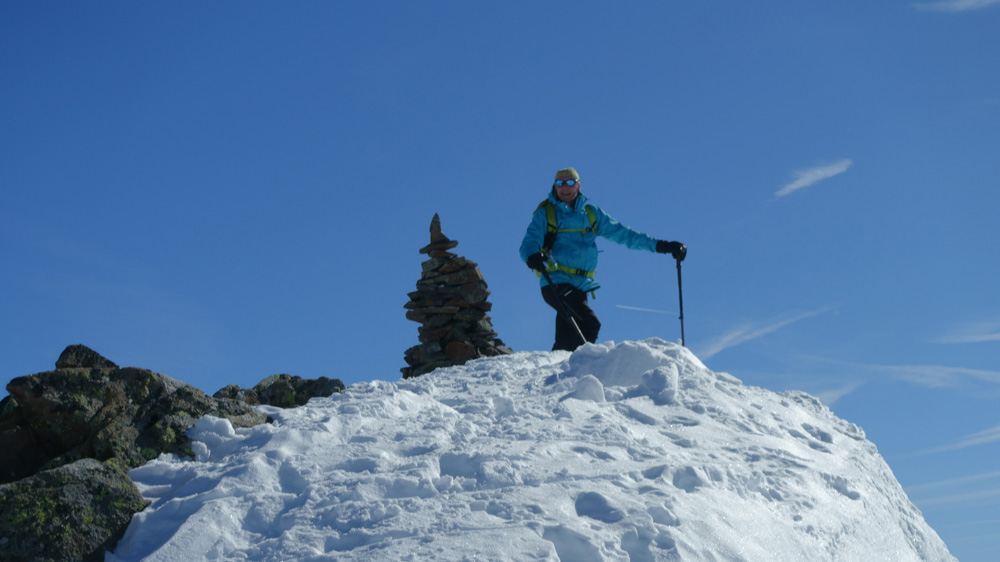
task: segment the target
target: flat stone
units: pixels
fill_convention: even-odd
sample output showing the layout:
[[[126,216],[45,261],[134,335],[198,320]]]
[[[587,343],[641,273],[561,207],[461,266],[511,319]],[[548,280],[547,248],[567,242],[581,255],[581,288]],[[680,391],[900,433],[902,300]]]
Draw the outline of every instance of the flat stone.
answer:
[[[450,240],[446,242],[435,242],[427,245],[419,250],[419,253],[424,254],[429,254],[436,251],[443,251],[452,249],[458,246],[459,242]]]

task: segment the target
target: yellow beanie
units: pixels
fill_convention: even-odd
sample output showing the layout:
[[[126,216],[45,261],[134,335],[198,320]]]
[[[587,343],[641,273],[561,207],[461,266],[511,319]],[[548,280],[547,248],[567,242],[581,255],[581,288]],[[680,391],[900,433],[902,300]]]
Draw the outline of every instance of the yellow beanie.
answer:
[[[569,178],[579,180],[580,176],[574,168],[570,167],[568,168],[562,169],[556,172],[555,179],[565,179]]]

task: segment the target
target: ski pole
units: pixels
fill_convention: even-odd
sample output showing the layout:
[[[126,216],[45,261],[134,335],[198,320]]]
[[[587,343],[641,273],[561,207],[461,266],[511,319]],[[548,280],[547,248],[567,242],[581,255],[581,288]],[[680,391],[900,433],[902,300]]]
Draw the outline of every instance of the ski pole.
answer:
[[[680,316],[679,316],[681,327],[681,345],[685,347],[684,322],[683,303],[681,269],[681,259],[678,257],[676,261],[677,269],[678,289],[680,305]]]
[[[553,290],[553,294],[557,302],[562,310],[560,312],[570,321],[583,344],[588,343],[586,338],[583,334],[571,310],[556,290]],[[549,285],[555,289],[555,285],[550,278],[548,271],[542,270],[542,273]]]

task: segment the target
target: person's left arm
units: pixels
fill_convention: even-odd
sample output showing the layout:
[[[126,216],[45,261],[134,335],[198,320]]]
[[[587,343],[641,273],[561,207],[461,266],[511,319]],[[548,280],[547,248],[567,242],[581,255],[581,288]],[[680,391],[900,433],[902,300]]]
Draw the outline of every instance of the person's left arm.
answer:
[[[632,249],[656,252],[658,240],[644,233],[640,232],[620,223],[599,207],[591,205],[595,213],[596,224],[595,229],[597,235]]]

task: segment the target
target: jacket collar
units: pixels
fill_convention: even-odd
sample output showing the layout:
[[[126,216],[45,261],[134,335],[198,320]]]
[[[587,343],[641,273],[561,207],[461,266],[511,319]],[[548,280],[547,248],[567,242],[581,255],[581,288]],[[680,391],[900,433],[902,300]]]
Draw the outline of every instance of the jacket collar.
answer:
[[[550,191],[548,198],[552,203],[558,207],[560,205],[573,211],[575,211],[583,209],[586,203],[587,199],[582,192],[578,194],[572,206],[561,201],[556,195],[554,191]]]

